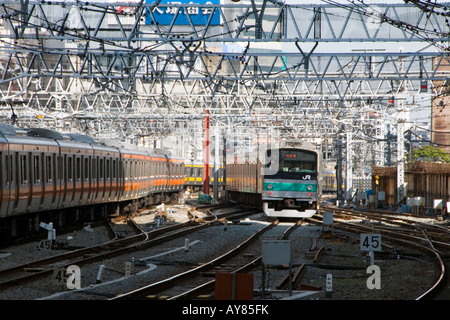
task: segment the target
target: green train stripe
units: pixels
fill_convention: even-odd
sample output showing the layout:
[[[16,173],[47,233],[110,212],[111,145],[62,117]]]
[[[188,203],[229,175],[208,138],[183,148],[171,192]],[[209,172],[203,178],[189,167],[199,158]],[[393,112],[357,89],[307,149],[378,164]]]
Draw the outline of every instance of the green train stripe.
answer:
[[[316,192],[317,190],[317,184],[315,183],[294,183],[274,182],[264,182],[264,190],[273,191],[289,191],[310,192]],[[308,186],[312,186],[312,189],[310,190],[307,189]],[[272,188],[268,188],[269,185],[272,185]]]

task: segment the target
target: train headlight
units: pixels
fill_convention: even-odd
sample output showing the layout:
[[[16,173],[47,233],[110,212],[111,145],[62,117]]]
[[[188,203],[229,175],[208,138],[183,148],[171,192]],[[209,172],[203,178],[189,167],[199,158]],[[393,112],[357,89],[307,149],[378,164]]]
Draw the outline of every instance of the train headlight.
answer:
[[[313,187],[312,185],[308,185],[307,188],[308,191],[310,191],[314,188]]]
[[[268,190],[270,190],[274,187],[273,186],[272,184],[268,184],[267,187]]]

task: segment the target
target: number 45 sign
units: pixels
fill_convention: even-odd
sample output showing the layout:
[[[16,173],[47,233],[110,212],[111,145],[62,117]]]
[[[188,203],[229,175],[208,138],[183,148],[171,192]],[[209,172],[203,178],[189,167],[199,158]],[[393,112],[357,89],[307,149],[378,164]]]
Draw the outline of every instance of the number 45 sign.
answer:
[[[360,237],[360,250],[363,251],[382,251],[381,240],[381,234],[361,234]]]

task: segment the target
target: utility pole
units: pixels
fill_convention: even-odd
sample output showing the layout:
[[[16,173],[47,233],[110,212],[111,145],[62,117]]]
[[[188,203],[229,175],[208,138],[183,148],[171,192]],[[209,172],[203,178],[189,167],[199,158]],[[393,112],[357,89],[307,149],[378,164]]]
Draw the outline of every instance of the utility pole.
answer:
[[[401,116],[397,123],[397,203],[400,204],[403,200],[405,196],[404,166],[404,141],[405,121],[407,120],[405,114],[405,101],[407,88],[406,84],[403,79],[401,83],[401,87],[399,88],[401,92],[401,98],[398,103],[398,110]],[[404,68],[404,63],[403,58],[401,58],[399,68],[402,72]],[[403,52],[403,48],[400,48],[400,52]]]
[[[353,187],[352,184],[353,177],[352,176],[352,166],[353,168],[352,161],[352,133],[353,132],[349,131],[346,134],[346,183],[345,200],[346,200],[350,199]]]
[[[204,126],[204,160],[203,181],[203,193],[205,194],[209,194],[209,185],[210,175],[209,171],[210,155],[210,120],[209,111],[205,109]]]
[[[397,124],[397,197],[397,204],[403,201],[405,195],[404,174],[404,158],[403,160],[404,152],[404,121],[400,120]]]
[[[337,200],[342,200],[342,153],[342,144],[339,140],[338,142],[338,151],[336,165],[336,180],[337,196]]]
[[[216,125],[215,135],[214,158],[214,174],[213,193],[213,197],[218,203],[219,195],[219,180],[220,160],[220,155],[221,153],[219,149],[219,145],[220,129],[218,125]]]

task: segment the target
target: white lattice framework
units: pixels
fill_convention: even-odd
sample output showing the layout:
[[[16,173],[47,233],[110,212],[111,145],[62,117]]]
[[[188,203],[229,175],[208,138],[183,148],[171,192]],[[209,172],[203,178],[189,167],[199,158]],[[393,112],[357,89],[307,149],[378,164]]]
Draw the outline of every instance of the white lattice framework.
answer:
[[[333,138],[346,122],[346,130],[355,130],[355,141],[367,127],[364,137],[375,136],[380,129],[368,116],[368,110],[375,110],[380,117],[391,113],[394,107],[388,101],[407,90],[409,95],[439,95],[444,87],[433,87],[433,81],[446,81],[449,77],[448,72],[440,71],[439,66],[450,59],[445,48],[449,30],[446,16],[411,5],[397,4],[368,7],[360,5],[291,5],[274,1],[242,1],[238,3],[188,4],[137,1],[120,3],[37,1],[15,1],[3,0],[0,4],[1,39],[0,60],[0,116],[3,122],[15,121],[19,125],[47,127],[63,130],[76,130],[94,135],[106,134],[124,138],[199,131],[204,110],[209,110],[215,125],[259,131],[269,128],[287,137]],[[406,43],[425,41],[433,45],[426,51],[350,51],[344,49],[326,53],[320,47],[333,42],[337,48],[348,43]]]

